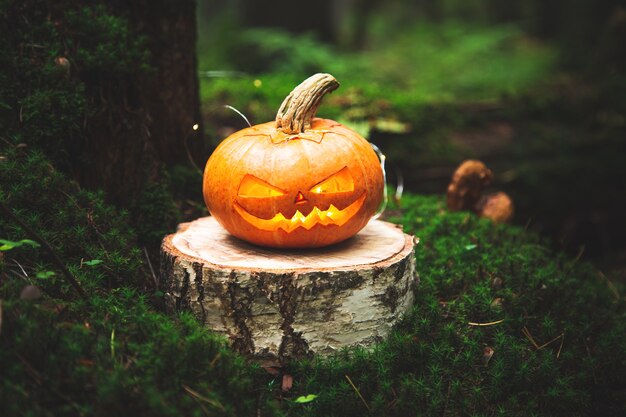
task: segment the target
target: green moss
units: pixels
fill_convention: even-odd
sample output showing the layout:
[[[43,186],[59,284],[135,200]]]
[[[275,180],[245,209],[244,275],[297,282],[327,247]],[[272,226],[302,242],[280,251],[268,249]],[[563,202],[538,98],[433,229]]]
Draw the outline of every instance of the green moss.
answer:
[[[277,384],[228,350],[222,340],[203,330],[191,316],[166,317],[150,308],[147,295],[125,284],[111,287],[106,278],[108,269],[125,276],[146,275],[137,250],[133,250],[127,221],[101,202],[101,196],[83,192],[53,171],[41,155],[13,156],[1,164],[0,178],[5,184],[9,174],[26,178],[2,195],[14,210],[52,242],[90,293],[88,302],[76,301],[59,277],[33,281],[46,291],[42,301],[19,301],[19,291],[25,284],[12,258],[28,271],[55,268],[38,248],[21,247],[5,253],[0,297],[4,299],[0,362],[5,374],[2,396],[3,415],[19,414],[26,409],[39,413],[166,415],[203,413],[202,408],[219,415],[253,415],[258,405],[265,415],[431,415],[435,414],[464,415],[590,415],[601,404],[605,415],[620,415],[624,397],[620,387],[626,367],[625,308],[590,266],[550,253],[536,236],[512,226],[495,226],[468,213],[446,213],[439,198],[408,196],[402,202],[402,216],[394,218],[421,238],[416,254],[421,283],[416,294],[416,305],[386,340],[371,351],[350,348],[326,359],[293,363],[287,371],[294,376],[295,390],[287,394],[278,391]],[[21,229],[4,221],[0,226],[3,236],[15,240],[26,237]],[[290,400],[305,394],[319,395],[309,404],[298,404]],[[79,267],[80,259],[103,259],[101,265]],[[538,350],[523,332],[525,328],[538,345],[554,341]],[[370,414],[345,375],[352,380],[370,409]],[[487,364],[483,356],[487,346],[495,352]],[[469,322],[497,322],[488,326],[470,326]],[[62,203],[54,200],[59,192],[66,197]],[[69,220],[75,225],[71,230],[62,230]],[[51,212],[59,213],[59,224],[52,219]],[[157,292],[149,298],[157,302],[161,295]]]
[[[80,67],[84,79],[90,76],[99,76],[106,80],[121,79],[126,76],[140,72],[150,72],[151,68],[148,64],[150,56],[147,47],[147,39],[135,33],[127,18],[114,14],[103,4],[96,4],[91,7],[81,7],[65,12],[64,23],[75,35],[70,38],[71,49],[74,53],[72,57]]]
[[[258,371],[228,349],[226,341],[204,329],[188,314],[172,317],[157,312],[154,306],[160,304],[162,295],[154,287],[128,215],[103,202],[103,194],[85,191],[54,169],[41,153],[9,150],[0,164],[0,200],[17,216],[50,243],[88,294],[88,300],[82,300],[65,281],[59,268],[42,248],[25,245],[0,253],[0,295],[2,314],[0,333],[0,366],[4,370],[0,383],[0,415],[141,415],[152,416],[203,415],[203,410],[220,415],[251,415],[257,401],[254,379]],[[29,236],[28,232],[4,216],[0,221],[0,237],[15,241]],[[27,284],[37,285],[44,293],[39,300],[21,300],[20,293]],[[158,187],[149,195],[158,201],[162,196]],[[51,271],[54,275],[44,278],[35,276],[42,271]],[[271,406],[269,397],[262,406]],[[138,289],[150,286],[150,291]]]
[[[87,306],[50,305],[48,301],[40,302],[12,300],[3,302],[4,319],[1,339],[0,362],[3,367],[3,377],[0,383],[1,415],[146,415],[157,416],[201,415],[203,409],[219,415],[250,415],[256,399],[253,395],[252,373],[243,360],[228,350],[225,341],[200,328],[191,316],[165,317],[150,310],[143,295],[126,288],[112,291],[108,296],[93,296]]]
[[[0,123],[3,127],[1,147],[13,145],[42,152],[55,168],[88,187],[107,186],[107,199],[127,203],[141,244],[153,248],[158,246],[163,235],[174,228],[177,218],[166,171],[151,172],[149,150],[145,152],[144,171],[131,169],[119,163],[118,150],[108,149],[103,142],[113,137],[128,137],[128,141],[140,141],[146,129],[145,113],[138,109],[138,87],[134,81],[148,79],[154,73],[148,63],[150,58],[146,37],[138,35],[129,18],[110,4],[69,0],[53,4],[38,0],[21,1],[5,0],[0,5],[0,115]],[[58,224],[68,221],[67,234],[72,228],[72,218],[66,212],[59,212],[55,218]],[[110,124],[110,137],[103,133],[107,128],[102,124]],[[39,154],[39,167],[47,164]],[[134,193],[128,196],[127,183]],[[6,178],[14,174],[12,165]],[[82,242],[76,244],[76,249],[83,248]],[[18,155],[11,154],[9,160]]]
[[[416,294],[416,305],[386,341],[370,352],[359,350],[344,351],[331,358],[293,364],[290,370],[297,382],[295,395],[313,393],[320,396],[306,407],[290,403],[289,412],[294,415],[539,415],[552,416],[593,415],[598,406],[604,407],[605,415],[620,415],[624,410],[623,376],[626,369],[626,312],[622,298],[618,300],[590,265],[577,263],[561,255],[551,253],[536,236],[516,227],[494,225],[471,214],[445,212],[440,198],[409,196],[402,201],[403,215],[395,219],[421,238],[416,253],[421,282]],[[345,376],[350,377],[371,409],[370,414]],[[525,334],[525,330],[539,346],[552,342],[538,350]],[[484,355],[487,347],[494,350],[487,364]],[[487,326],[473,326],[468,323],[495,323]],[[621,391],[621,402],[613,397]]]
[[[133,200],[131,207],[133,222],[136,226],[140,245],[147,245],[154,249],[158,246],[165,235],[170,233],[174,230],[179,220],[179,213],[175,204],[171,189],[174,188],[169,176],[166,172],[161,174],[159,182],[154,182],[147,184]]]
[[[104,194],[84,190],[53,167],[45,156],[39,152],[21,152],[9,149],[4,154],[5,159],[0,165],[0,198],[6,206],[51,244],[73,272],[82,279],[84,285],[97,287],[106,283],[113,286],[131,282],[138,284],[142,273],[142,254],[135,246],[136,238],[126,213],[104,203]],[[21,254],[29,260],[25,267],[55,270],[55,266],[43,250],[36,248],[25,248]],[[0,219],[0,231],[4,239],[17,240],[27,237],[27,232],[7,217]],[[58,287],[65,287],[57,270],[57,277],[39,284],[57,295],[64,292]],[[82,262],[97,259],[104,261],[103,267],[89,268],[84,266]]]
[[[153,74],[148,62],[150,58],[145,37],[138,36],[127,17],[115,12],[112,5],[92,1],[88,6],[84,2],[73,0],[52,3],[39,0],[19,1],[5,0],[0,5],[0,122],[3,127],[3,143],[24,144],[42,150],[57,168],[78,177],[93,172],[94,154],[106,152],[106,146],[100,143],[104,120],[117,125],[111,128],[111,135],[121,136],[128,133],[133,140],[138,140],[145,123],[138,108],[138,88],[133,80],[147,79]],[[91,184],[115,183],[108,178],[91,179]],[[106,170],[97,171],[103,177],[107,175]]]

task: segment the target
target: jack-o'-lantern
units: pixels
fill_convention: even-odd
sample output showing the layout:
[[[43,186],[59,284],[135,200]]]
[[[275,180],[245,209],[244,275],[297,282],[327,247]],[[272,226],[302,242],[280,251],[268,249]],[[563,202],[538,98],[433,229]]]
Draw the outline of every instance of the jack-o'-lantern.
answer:
[[[226,138],[216,149],[207,162],[204,174],[203,193],[209,211],[223,227],[236,237],[263,246],[291,248],[321,247],[342,241],[354,235],[365,226],[380,206],[383,196],[384,181],[379,159],[369,143],[357,133],[334,121],[314,117],[323,95],[336,89],[340,85],[330,74],[316,74],[295,88],[281,105],[275,121],[253,126],[239,131]]]

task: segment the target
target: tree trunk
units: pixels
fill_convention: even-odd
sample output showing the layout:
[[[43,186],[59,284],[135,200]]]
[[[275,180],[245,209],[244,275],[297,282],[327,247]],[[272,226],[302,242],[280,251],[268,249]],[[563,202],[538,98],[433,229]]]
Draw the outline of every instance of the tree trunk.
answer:
[[[77,166],[75,174],[80,183],[93,188],[104,188],[112,201],[125,202],[143,188],[147,182],[158,181],[158,167],[163,164],[189,164],[189,156],[196,158],[196,164],[202,166],[208,155],[208,145],[203,141],[196,59],[196,35],[195,2],[191,0],[150,2],[146,0],[113,1],[108,4],[115,13],[129,19],[133,40],[144,36],[149,56],[148,68],[139,68],[121,76],[117,73],[81,74],[88,87],[88,94],[97,112],[86,121],[91,139],[82,145],[81,155],[84,160]]]
[[[202,136],[196,52],[196,1],[190,0],[153,2],[146,0],[136,0],[131,3],[132,19],[136,22],[138,31],[148,37],[152,65],[156,70],[155,76],[147,80],[139,80],[143,87],[143,101],[150,118],[150,141],[153,145],[160,161],[168,163],[188,163],[187,151],[202,164],[206,161],[208,149]],[[198,124],[199,129],[193,130],[194,124]]]

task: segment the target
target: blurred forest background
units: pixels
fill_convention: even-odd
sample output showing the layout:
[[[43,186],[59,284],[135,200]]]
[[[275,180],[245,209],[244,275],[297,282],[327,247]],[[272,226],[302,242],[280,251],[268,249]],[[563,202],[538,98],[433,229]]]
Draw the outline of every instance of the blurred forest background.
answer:
[[[496,173],[492,188],[510,193],[516,205],[515,221],[552,238],[556,248],[593,260],[601,267],[623,277],[626,267],[626,180],[626,4],[619,0],[523,0],[508,2],[493,0],[420,0],[326,0],[309,3],[282,1],[198,1],[198,62],[204,125],[212,146],[246,123],[224,105],[236,106],[253,124],[272,120],[283,97],[300,81],[315,72],[332,72],[343,86],[323,103],[319,116],[337,119],[371,139],[388,157],[391,183],[400,175],[406,189],[421,193],[443,193],[454,168],[465,158],[480,158]]]

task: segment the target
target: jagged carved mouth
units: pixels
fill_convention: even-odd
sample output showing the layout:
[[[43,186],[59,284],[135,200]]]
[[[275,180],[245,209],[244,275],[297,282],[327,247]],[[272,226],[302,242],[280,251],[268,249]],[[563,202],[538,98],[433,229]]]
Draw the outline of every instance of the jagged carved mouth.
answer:
[[[251,214],[236,202],[234,206],[236,210],[243,219],[260,230],[273,232],[281,229],[288,233],[300,227],[309,230],[317,224],[324,225],[334,225],[341,226],[354,216],[360,209],[365,199],[365,193],[344,209],[340,210],[331,204],[327,210],[321,210],[315,206],[308,215],[304,215],[298,210],[289,220],[281,213],[276,214],[272,219],[262,219]]]

